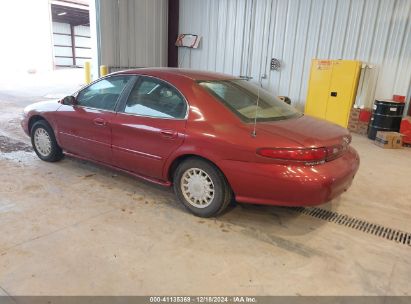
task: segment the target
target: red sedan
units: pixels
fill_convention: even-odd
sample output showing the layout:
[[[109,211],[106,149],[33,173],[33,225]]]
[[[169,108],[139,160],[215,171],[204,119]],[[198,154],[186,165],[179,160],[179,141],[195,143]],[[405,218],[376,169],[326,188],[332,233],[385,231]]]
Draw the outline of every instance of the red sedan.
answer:
[[[100,163],[161,185],[173,186],[178,199],[194,214],[204,217],[214,216],[223,211],[232,199],[245,203],[291,206],[304,206],[320,204],[330,200],[349,188],[359,166],[359,156],[350,145],[351,138],[347,130],[331,123],[306,116],[262,89],[246,80],[227,75],[187,70],[162,69],[140,69],[115,73],[99,79],[76,93],[59,101],[37,103],[29,106],[24,110],[23,129],[31,138],[34,149],[40,159],[52,162],[60,160],[64,154]]]

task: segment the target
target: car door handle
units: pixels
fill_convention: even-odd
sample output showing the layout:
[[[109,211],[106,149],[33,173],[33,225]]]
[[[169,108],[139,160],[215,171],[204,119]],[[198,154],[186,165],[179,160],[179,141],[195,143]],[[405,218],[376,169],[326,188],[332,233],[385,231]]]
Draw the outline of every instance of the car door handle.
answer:
[[[161,130],[160,132],[163,137],[173,139],[177,137],[178,133],[177,131],[173,130]]]
[[[106,125],[106,121],[101,118],[97,118],[93,120],[95,125],[100,126],[104,126]]]

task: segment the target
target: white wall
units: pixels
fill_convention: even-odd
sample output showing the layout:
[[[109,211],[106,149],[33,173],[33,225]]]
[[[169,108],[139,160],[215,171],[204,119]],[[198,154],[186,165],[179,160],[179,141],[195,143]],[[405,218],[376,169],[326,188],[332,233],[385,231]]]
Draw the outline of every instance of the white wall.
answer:
[[[45,71],[52,70],[53,66],[51,27],[51,17],[50,6],[48,0],[13,0],[11,1],[0,1],[0,39],[1,43],[0,52],[0,65],[2,69],[12,72],[25,72],[28,70]]]
[[[100,64],[117,67],[134,67],[167,66],[167,32],[168,4],[168,0],[123,0],[119,1],[107,0],[96,0],[97,26],[97,30],[99,42],[99,58]]]
[[[218,0],[180,0],[180,33],[190,33],[202,35],[204,39],[199,49],[191,51],[191,59],[186,49],[179,49],[180,66],[223,72],[231,74],[252,76],[255,80],[265,73],[268,78],[262,80],[263,85],[275,94],[288,96],[293,100],[293,104],[302,106],[306,97],[311,58],[328,59],[354,59],[378,65],[379,73],[375,97],[380,98],[391,98],[393,94],[406,95],[410,86],[411,74],[411,0]],[[271,58],[279,58],[283,65],[281,71],[270,71],[269,66]]]

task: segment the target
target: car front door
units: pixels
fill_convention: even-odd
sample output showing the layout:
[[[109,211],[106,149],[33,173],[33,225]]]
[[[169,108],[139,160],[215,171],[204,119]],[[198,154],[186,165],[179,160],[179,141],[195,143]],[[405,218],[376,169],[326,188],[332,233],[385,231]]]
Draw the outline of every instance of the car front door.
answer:
[[[112,164],[111,139],[111,124],[116,115],[116,106],[120,99],[124,90],[132,77],[120,75],[118,76],[110,76],[100,80],[85,88],[78,93],[76,97],[77,105],[62,105],[58,110],[56,114],[57,118],[57,134],[59,143],[64,150],[73,154],[103,163]]]
[[[162,171],[165,162],[172,152],[176,150],[184,141],[186,121],[188,109],[188,105],[185,99],[179,91],[171,85],[157,78],[144,76],[139,78],[133,87],[127,99],[124,99],[123,104],[119,109],[116,117],[112,123],[112,144],[113,158],[117,166],[123,169],[145,176],[156,179],[162,180]]]

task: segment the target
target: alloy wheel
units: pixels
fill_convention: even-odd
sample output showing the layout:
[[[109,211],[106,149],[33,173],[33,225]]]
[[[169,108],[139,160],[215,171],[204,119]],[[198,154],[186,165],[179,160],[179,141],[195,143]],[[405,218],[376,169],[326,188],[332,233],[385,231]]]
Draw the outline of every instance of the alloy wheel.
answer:
[[[214,184],[211,178],[204,170],[197,168],[190,168],[184,172],[182,176],[180,185],[182,194],[188,203],[197,208],[205,208],[209,206],[213,201],[215,192],[214,188]]]
[[[40,154],[44,157],[46,157],[51,154],[52,148],[52,144],[50,136],[46,130],[42,128],[38,128],[35,130],[34,137],[34,143],[35,147]]]

